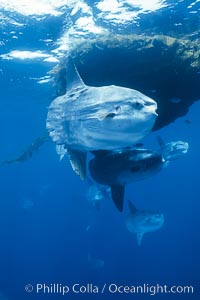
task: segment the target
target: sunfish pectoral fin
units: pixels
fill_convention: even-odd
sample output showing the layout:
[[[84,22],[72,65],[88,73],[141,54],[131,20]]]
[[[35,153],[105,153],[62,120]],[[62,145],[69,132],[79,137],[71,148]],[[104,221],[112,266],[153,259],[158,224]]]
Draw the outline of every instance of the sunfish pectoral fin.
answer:
[[[71,89],[76,86],[85,86],[85,85],[79,74],[77,69],[73,61],[72,57],[69,56],[67,60],[66,77],[66,89],[67,91]]]
[[[138,246],[141,246],[142,241],[144,233],[142,232],[138,232],[137,235],[137,240]]]
[[[125,189],[123,185],[112,185],[111,188],[111,193],[113,201],[118,210],[121,212],[123,211],[124,194],[124,191]]]
[[[134,214],[138,211],[137,210],[133,203],[129,200],[128,203],[130,212],[133,214]]]
[[[67,149],[67,151],[72,168],[79,177],[83,180],[86,178],[86,159],[87,155],[86,152],[79,151],[77,150]]]
[[[106,120],[112,119],[117,115],[116,112],[103,112],[99,114],[98,115],[97,117],[99,121],[102,121],[108,119]]]

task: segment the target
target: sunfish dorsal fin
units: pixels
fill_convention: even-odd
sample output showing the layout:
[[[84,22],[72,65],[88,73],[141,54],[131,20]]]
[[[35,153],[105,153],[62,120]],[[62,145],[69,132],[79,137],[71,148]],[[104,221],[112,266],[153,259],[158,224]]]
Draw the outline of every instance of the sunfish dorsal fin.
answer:
[[[142,240],[144,233],[142,232],[138,232],[137,235],[137,240],[138,246],[141,246]]]
[[[68,149],[67,150],[67,151],[72,168],[77,175],[83,180],[86,178],[86,160],[87,154],[84,152],[76,150]]]
[[[85,85],[79,74],[77,69],[74,63],[72,58],[69,56],[67,60],[66,73],[66,91],[70,90],[71,89],[76,86],[85,86]]]
[[[163,147],[165,144],[164,140],[159,136],[157,136],[158,143],[160,147]]]
[[[134,214],[138,211],[137,210],[133,203],[129,200],[128,203],[130,212],[133,214]]]
[[[112,185],[111,188],[111,193],[113,201],[118,210],[121,212],[123,211],[124,194],[124,186],[122,185]]]

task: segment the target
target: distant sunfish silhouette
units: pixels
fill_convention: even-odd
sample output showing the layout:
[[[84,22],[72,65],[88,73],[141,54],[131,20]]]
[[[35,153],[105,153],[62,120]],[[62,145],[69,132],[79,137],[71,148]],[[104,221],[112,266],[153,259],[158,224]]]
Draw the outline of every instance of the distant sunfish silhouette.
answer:
[[[67,72],[66,76],[67,80],[66,93],[62,96],[56,98],[49,107],[46,124],[47,129],[52,139],[57,145],[61,145],[67,152],[73,169],[83,180],[86,176],[86,154],[88,151],[101,150],[111,150],[125,147],[136,143],[146,136],[151,130],[154,124],[157,115],[156,113],[157,105],[155,101],[139,92],[135,90],[123,87],[111,85],[110,86],[94,87],[85,85],[73,63],[70,57],[67,66]]]
[[[155,231],[159,229],[163,226],[164,222],[164,218],[163,214],[146,210],[143,211],[137,210],[130,200],[129,205],[130,213],[126,219],[126,226],[128,230],[132,233],[136,234],[137,238],[137,242],[140,247],[142,240],[144,234],[146,233]]]
[[[86,195],[87,200],[91,203],[93,207],[94,207],[98,210],[100,210],[101,203],[103,200],[111,197],[110,192],[110,188],[103,185],[100,185],[94,181],[93,181],[89,178],[87,178],[88,186],[87,192]]]

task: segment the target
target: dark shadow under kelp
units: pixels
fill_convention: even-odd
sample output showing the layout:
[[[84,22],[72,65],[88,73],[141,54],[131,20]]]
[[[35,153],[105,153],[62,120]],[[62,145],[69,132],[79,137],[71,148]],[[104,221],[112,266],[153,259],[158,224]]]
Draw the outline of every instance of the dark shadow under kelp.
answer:
[[[200,68],[200,59],[199,40],[191,40],[189,36],[178,39],[169,36],[157,35],[151,36],[135,35],[105,34],[105,33],[95,38],[73,37],[73,45],[70,46],[70,52],[73,58],[82,78],[87,85],[95,86],[116,85],[135,89],[152,98],[158,103],[158,117],[153,130],[157,130],[172,122],[187,113],[190,106],[200,98],[200,76],[199,72]],[[65,91],[65,85],[66,81],[65,74],[65,60],[54,70],[56,74],[56,81],[57,95],[62,95]]]

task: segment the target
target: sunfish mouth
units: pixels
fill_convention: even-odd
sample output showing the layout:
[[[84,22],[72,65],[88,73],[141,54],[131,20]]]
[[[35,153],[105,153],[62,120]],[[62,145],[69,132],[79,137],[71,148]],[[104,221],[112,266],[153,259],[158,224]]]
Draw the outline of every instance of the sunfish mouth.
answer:
[[[158,116],[157,109],[156,107],[156,110],[153,111],[153,114],[157,117]]]
[[[157,109],[158,111],[157,103],[155,102],[151,102],[151,106],[149,103],[147,107],[146,106],[146,111],[149,112],[150,112],[157,117],[158,116]]]

